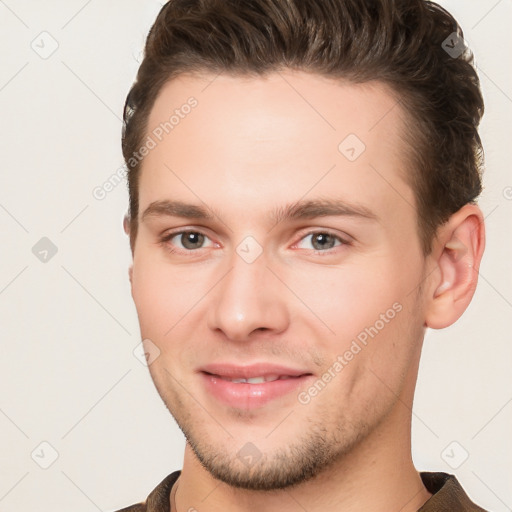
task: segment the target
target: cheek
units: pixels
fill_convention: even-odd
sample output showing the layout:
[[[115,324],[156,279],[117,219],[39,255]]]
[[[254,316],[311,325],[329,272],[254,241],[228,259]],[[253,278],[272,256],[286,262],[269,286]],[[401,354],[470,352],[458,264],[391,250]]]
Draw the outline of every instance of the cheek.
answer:
[[[132,295],[137,310],[142,336],[161,340],[177,321],[180,314],[184,315],[183,305],[187,298],[183,297],[184,290],[169,271],[169,267],[149,255],[140,254],[134,258],[132,281]]]
[[[347,380],[353,383],[362,378],[361,372],[366,373],[364,368],[369,367],[377,374],[396,383],[400,381],[414,353],[417,338],[421,335],[421,309],[416,302],[416,292],[411,293],[419,279],[418,269],[408,270],[403,261],[391,257],[375,259],[374,264],[352,265],[336,268],[312,268],[308,273],[300,272],[289,274],[290,287],[312,313],[307,312],[301,304],[296,306],[297,317],[318,342],[316,346],[328,368],[339,355],[349,362],[344,370]],[[367,375],[363,380],[372,377]]]
[[[141,252],[134,257],[132,284],[132,295],[137,310],[142,336],[153,339],[162,345],[162,350],[172,339],[179,339],[186,335],[186,330],[197,325],[196,319],[204,309],[208,291],[212,284],[212,269],[207,267],[197,268],[192,271],[189,265],[171,265],[164,254],[153,251]]]
[[[367,265],[356,266],[352,265],[341,266],[337,268],[316,267],[312,265],[307,272],[296,272],[289,274],[287,281],[304,306],[298,305],[304,310],[303,318],[308,318],[319,323],[324,331],[328,326],[331,335],[336,337],[341,342],[354,337],[366,327],[373,324],[400,299],[400,290],[394,286],[389,272],[382,264],[377,268],[373,269]],[[309,308],[311,315],[303,307]]]

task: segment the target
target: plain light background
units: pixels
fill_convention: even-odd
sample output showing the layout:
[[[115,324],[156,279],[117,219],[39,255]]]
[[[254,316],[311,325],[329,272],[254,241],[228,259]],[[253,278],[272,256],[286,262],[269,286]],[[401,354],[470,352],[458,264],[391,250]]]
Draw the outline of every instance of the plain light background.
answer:
[[[161,2],[136,0],[78,0],[58,1],[0,0],[0,228],[2,244],[0,252],[0,510],[25,510],[90,512],[114,510],[142,500],[169,473],[182,467],[184,438],[157,394],[147,369],[133,353],[141,340],[128,282],[129,246],[121,222],[128,205],[124,181],[98,200],[92,192],[110,179],[123,165],[120,147],[122,105],[137,70],[145,37],[161,6]],[[486,509],[503,512],[512,508],[512,404],[510,322],[512,315],[512,175],[509,168],[512,103],[511,57],[512,0],[451,0],[442,2],[462,24],[466,40],[475,53],[487,107],[481,131],[486,153],[485,190],[479,202],[486,216],[487,243],[477,292],[468,310],[452,328],[427,333],[413,413],[413,455],[418,470],[454,472],[472,498]]]

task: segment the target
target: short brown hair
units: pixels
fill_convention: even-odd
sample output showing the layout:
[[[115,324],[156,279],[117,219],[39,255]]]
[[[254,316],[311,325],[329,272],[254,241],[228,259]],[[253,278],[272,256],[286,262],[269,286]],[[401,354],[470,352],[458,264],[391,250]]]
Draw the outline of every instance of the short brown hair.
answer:
[[[455,19],[436,3],[419,0],[170,0],[161,10],[147,38],[144,57],[125,103],[122,148],[128,171],[130,231],[130,243],[133,252],[137,233],[138,187],[142,161],[132,159],[146,136],[149,115],[158,94],[164,84],[180,74],[205,72],[260,76],[286,68],[313,72],[323,76],[359,83],[376,80],[388,85],[403,106],[408,119],[404,137],[408,141],[410,169],[406,177],[415,194],[419,233],[424,254],[430,253],[437,228],[466,203],[474,203],[482,188],[483,151],[477,130],[484,108],[478,77],[473,66],[473,56],[463,45],[463,33]]]

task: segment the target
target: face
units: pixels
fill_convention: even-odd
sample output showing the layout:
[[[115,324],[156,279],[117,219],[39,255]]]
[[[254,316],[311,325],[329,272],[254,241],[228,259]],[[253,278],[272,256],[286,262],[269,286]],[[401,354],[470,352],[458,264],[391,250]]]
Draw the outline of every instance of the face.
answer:
[[[159,94],[149,118],[147,148],[140,178],[138,229],[132,272],[132,292],[150,362],[150,372],[160,395],[184,433],[196,457],[212,475],[234,486],[252,489],[279,489],[311,477],[355,450],[388,420],[414,385],[415,374],[410,370],[418,359],[424,328],[422,301],[418,286],[425,274],[412,191],[402,178],[406,171],[400,107],[384,85],[339,83],[315,75],[290,71],[259,78],[221,76],[183,76],[168,83]]]

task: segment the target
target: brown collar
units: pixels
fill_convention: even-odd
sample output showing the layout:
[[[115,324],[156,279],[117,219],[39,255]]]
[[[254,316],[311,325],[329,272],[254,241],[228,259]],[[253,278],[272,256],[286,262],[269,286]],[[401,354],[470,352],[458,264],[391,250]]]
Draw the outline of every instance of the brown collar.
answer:
[[[421,472],[420,475],[426,488],[432,495],[430,499],[417,511],[419,512],[487,512],[473,503],[464,491],[454,475],[440,472]],[[116,512],[171,512],[170,507],[170,496],[172,488],[174,484],[180,475],[182,471],[175,471],[162,480],[150,494],[145,502],[122,509]]]

